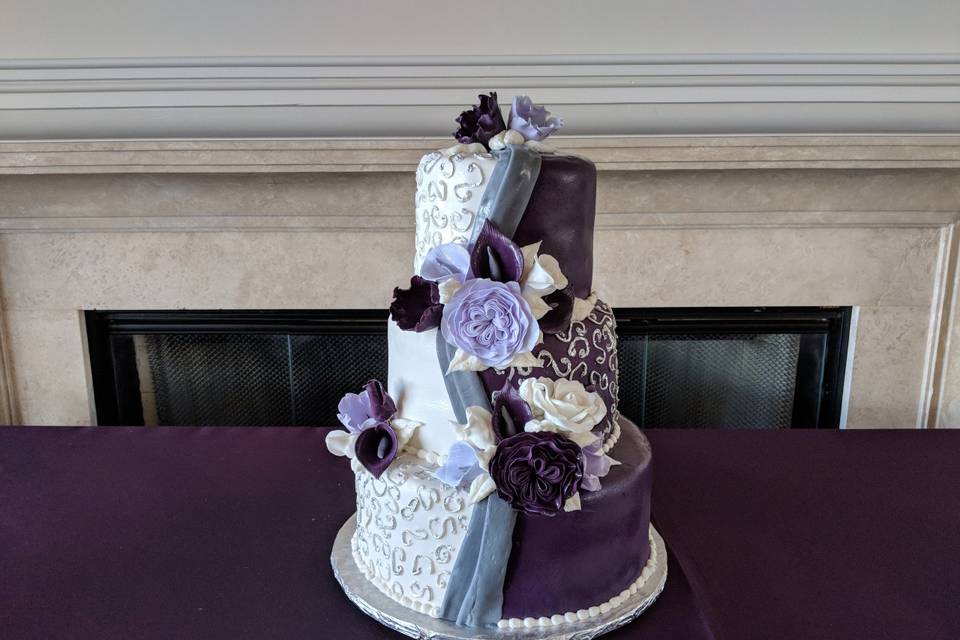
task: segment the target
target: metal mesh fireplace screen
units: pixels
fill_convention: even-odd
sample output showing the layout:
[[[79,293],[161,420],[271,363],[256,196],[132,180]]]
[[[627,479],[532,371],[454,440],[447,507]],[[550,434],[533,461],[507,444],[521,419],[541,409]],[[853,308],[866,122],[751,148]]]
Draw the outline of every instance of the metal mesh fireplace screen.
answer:
[[[643,426],[676,426],[697,427],[736,426],[742,428],[781,428],[791,426],[793,418],[800,336],[796,334],[703,335],[625,336],[619,341],[619,360],[622,371],[630,371],[620,379],[621,411]]]
[[[325,335],[161,334],[144,336],[135,346],[147,354],[147,366],[138,370],[145,421],[154,425],[328,425],[336,423],[336,407],[342,396],[372,378],[386,380],[387,344],[381,335]]]
[[[195,425],[334,425],[338,400],[372,378],[386,380],[387,348],[383,314],[361,310],[357,312],[200,312],[87,312],[87,322],[99,424]],[[738,428],[837,427],[850,310],[779,310],[776,315],[763,310],[723,310],[634,310],[619,310],[620,411],[644,427],[731,427]]]

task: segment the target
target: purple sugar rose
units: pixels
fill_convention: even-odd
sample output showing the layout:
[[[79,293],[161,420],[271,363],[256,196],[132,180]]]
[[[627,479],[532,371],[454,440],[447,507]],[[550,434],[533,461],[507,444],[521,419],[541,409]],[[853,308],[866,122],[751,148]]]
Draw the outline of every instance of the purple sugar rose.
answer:
[[[564,124],[560,118],[551,115],[544,107],[534,104],[528,96],[515,96],[513,100],[510,119],[510,128],[522,134],[526,140],[540,141],[561,128]]]
[[[470,253],[464,245],[459,243],[447,243],[433,247],[426,255],[420,269],[420,275],[424,278],[440,284],[450,279],[455,279],[461,283],[465,280],[470,268]]]
[[[489,472],[497,488],[498,495],[515,509],[529,514],[553,516],[563,511],[565,502],[579,491],[584,471],[584,465],[580,446],[555,432],[522,432],[501,441],[489,463]]]
[[[492,222],[485,220],[472,250],[470,260],[473,278],[485,278],[499,282],[520,281],[523,275],[524,261],[522,250]]]
[[[375,478],[379,478],[386,470],[396,457],[399,447],[397,435],[392,427],[385,421],[378,421],[362,429],[355,442],[355,457]]]
[[[523,432],[525,424],[533,418],[532,412],[529,406],[520,396],[518,392],[507,379],[501,389],[493,394],[492,428],[497,442]]]
[[[384,422],[396,415],[397,409],[395,402],[385,391],[378,380],[370,380],[364,387],[363,391],[359,394],[348,393],[343,397],[338,406],[338,418],[349,433],[358,433],[378,422]]]
[[[497,92],[492,92],[488,95],[478,95],[480,104],[462,112],[456,120],[460,128],[452,134],[462,144],[480,143],[489,149],[489,139],[507,128],[497,101]]]
[[[486,367],[505,368],[516,354],[532,351],[539,338],[539,327],[528,304],[521,294],[519,284],[515,282],[503,283],[481,278],[466,281],[445,307],[441,323],[441,329],[444,339],[450,344],[477,358]]]
[[[439,326],[441,317],[443,313],[443,306],[440,302],[439,288],[436,283],[416,275],[411,278],[409,289],[394,288],[394,299],[389,307],[391,317],[402,330],[409,331],[422,332]]]

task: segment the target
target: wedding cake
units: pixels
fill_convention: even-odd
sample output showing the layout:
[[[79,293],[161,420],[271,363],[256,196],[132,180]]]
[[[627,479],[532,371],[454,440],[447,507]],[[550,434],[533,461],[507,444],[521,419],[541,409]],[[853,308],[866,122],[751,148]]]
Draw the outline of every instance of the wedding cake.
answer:
[[[564,123],[524,96],[516,97],[505,120],[493,92],[457,118],[456,145],[424,155],[416,172],[416,240],[411,280],[395,290],[388,331],[389,371],[386,382],[372,381],[340,402],[339,417],[345,428],[328,434],[328,449],[350,459],[356,478],[357,510],[349,551],[357,568],[382,595],[412,611],[465,627],[504,629],[574,626],[603,618],[644,589],[658,561],[650,525],[651,451],[645,436],[618,412],[617,336],[613,313],[591,288],[597,168],[588,159],[555,153],[543,140]]]

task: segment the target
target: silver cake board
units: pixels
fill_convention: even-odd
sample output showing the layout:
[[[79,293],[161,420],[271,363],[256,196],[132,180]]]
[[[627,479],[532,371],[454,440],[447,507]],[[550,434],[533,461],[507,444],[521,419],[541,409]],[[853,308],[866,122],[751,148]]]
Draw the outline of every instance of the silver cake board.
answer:
[[[356,527],[355,516],[351,516],[338,532],[331,555],[331,562],[335,576],[349,600],[365,613],[384,625],[407,636],[427,640],[590,640],[632,622],[651,605],[663,590],[667,575],[667,556],[664,541],[654,527],[650,525],[651,552],[648,564],[653,570],[649,577],[638,590],[620,605],[599,616],[582,622],[568,623],[554,626],[513,629],[464,627],[414,611],[396,602],[371,583],[355,563],[351,548],[351,540]]]

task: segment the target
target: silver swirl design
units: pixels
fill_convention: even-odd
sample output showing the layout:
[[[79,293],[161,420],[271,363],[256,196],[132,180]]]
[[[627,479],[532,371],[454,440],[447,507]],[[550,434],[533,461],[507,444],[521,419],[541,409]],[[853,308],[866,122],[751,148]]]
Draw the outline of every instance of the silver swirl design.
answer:
[[[357,504],[356,528],[351,545],[358,563],[368,575],[374,577],[400,601],[408,602],[412,599],[430,607],[439,607],[449,580],[449,571],[467,529],[472,508],[458,491],[437,481],[423,462],[404,454],[377,480],[356,463],[353,467],[356,475]]]

